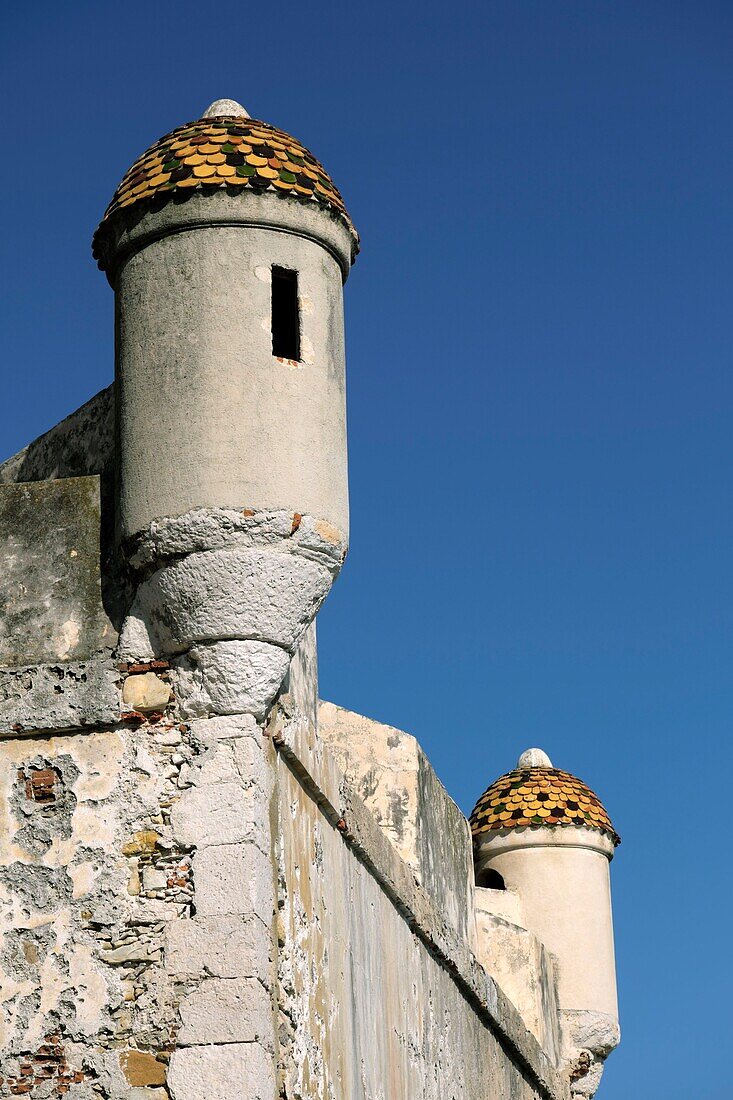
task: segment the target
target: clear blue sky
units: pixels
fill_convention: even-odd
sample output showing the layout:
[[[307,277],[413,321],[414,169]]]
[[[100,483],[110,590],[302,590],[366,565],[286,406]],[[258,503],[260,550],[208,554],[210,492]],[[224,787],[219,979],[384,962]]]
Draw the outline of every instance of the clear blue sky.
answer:
[[[4,4],[0,15],[4,193],[0,458],[12,453],[110,382],[113,372],[112,293],[89,256],[91,234],[123,170],[154,140],[223,95],[300,137],[329,167],[363,236],[363,251],[346,288],[353,538],[349,562],[319,620],[323,696],[414,732],[463,810],[529,745],[538,744],[602,795],[624,840],[613,866],[623,1044],[611,1060],[599,1095],[605,1100],[717,1100],[732,1094],[725,1048],[730,1038],[730,866],[723,846],[730,806],[731,656],[731,485],[733,217],[733,6],[726,2],[509,0],[478,3],[190,3],[54,3]]]

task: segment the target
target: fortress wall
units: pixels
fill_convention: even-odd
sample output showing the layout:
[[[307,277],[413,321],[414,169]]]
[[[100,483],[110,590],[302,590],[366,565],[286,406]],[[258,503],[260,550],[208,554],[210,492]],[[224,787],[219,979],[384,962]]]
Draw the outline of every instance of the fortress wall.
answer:
[[[278,949],[280,1066],[289,1095],[319,1100],[516,1100],[566,1097],[566,1085],[506,997],[476,962],[467,943],[440,909],[440,898],[428,896],[340,771],[329,749],[302,718],[284,710],[270,727],[277,749],[277,824],[273,830],[279,889]]]
[[[370,794],[354,761],[347,780],[317,728],[317,661],[313,626],[303,636],[272,712],[277,680],[248,711],[241,699],[242,653],[265,642],[217,642],[234,612],[250,618],[259,608],[256,585],[241,607],[224,600],[209,650],[240,646],[223,682],[233,696],[191,695],[177,656],[122,657],[102,589],[116,580],[103,563],[98,477],[0,487],[0,552],[16,563],[6,571],[2,589],[8,632],[0,675],[0,1095],[68,1095],[72,1100],[292,1100],[551,1100],[567,1100],[566,1084],[505,995],[473,957],[473,900],[466,823],[407,734],[397,746],[403,770],[385,768],[396,732],[366,721],[352,760],[375,763],[376,801],[369,808],[355,788]],[[176,548],[185,534],[189,561],[217,562],[222,548],[265,561],[255,542],[271,547],[272,562],[336,569],[340,549],[320,539],[307,518],[207,515],[160,525],[158,543]],[[286,663],[313,599],[298,614],[284,645],[268,645]],[[191,551],[189,526],[207,533],[206,549]],[[193,614],[208,606],[194,586]],[[282,591],[289,597],[303,590],[286,578]],[[384,816],[396,796],[405,813]]]
[[[94,476],[0,486],[0,668],[83,660],[105,649],[110,654],[118,637],[104,609],[101,590],[100,537],[101,524],[100,479]]]
[[[27,1095],[32,1100],[68,1094],[71,1100],[226,1100],[235,1095],[250,1100],[276,1100],[272,1001],[274,893],[268,819],[271,748],[251,715],[179,723],[169,705],[165,670],[128,674],[113,729],[0,739],[0,1095]],[[123,697],[132,681],[141,711],[126,707]]]
[[[443,911],[457,934],[471,944],[475,943],[474,910],[474,872],[472,843],[468,822],[441,783],[415,737],[400,730],[321,700],[318,713],[318,730],[346,776],[399,854],[412,869],[417,880],[431,896],[440,898]]]

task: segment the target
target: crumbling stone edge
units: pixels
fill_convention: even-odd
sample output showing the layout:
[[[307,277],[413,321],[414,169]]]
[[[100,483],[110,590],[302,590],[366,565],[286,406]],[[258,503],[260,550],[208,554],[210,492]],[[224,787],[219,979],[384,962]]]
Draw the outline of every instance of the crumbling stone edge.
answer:
[[[360,861],[364,864],[409,925],[413,933],[450,975],[479,1016],[513,1055],[547,1100],[569,1100],[569,1083],[525,1026],[518,1012],[490,975],[485,972],[466,943],[462,942],[434,902],[415,880],[410,869],[393,849],[359,796],[349,786],[327,747],[316,738],[302,719],[287,717],[287,699],[282,699],[270,720],[269,729],[274,746],[291,772]]]

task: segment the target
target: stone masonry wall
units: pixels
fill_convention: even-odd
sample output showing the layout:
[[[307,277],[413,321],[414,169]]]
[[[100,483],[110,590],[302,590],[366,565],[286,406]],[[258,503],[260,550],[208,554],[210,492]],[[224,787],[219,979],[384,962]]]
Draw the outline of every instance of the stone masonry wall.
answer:
[[[120,717],[112,729],[52,736],[11,738],[0,743],[2,1044],[0,1096],[68,1096],[73,1100],[327,1100],[473,1100],[490,1095],[497,1100],[565,1097],[565,1085],[506,998],[476,963],[467,945],[424,891],[338,769],[327,748],[284,696],[265,725],[250,715],[214,715],[181,721],[165,661],[119,668]]]
[[[277,749],[277,827],[273,835],[278,873],[278,994],[281,1096],[306,1100],[524,1100],[567,1096],[567,1084],[523,1024],[516,1010],[475,960],[466,941],[454,931],[451,921],[425,892],[339,770],[328,749],[286,697],[269,727]]]
[[[134,691],[145,710],[128,710],[116,729],[64,736],[11,739],[0,743],[0,977],[0,1095],[37,1098],[68,1095],[74,1100],[214,1100],[235,1094],[253,1100],[273,1100],[274,1054],[271,1002],[273,885],[269,853],[267,744],[253,718],[244,716],[179,723],[174,718],[165,669],[159,667],[128,674],[125,684],[153,677],[159,694],[154,699],[151,681]]]
[[[477,1100],[567,1100],[567,1085],[504,995],[473,958],[467,922],[442,909],[434,866],[442,851],[439,830],[430,840],[430,874],[405,863],[317,735],[317,681],[313,619],[343,561],[345,546],[332,526],[299,514],[204,509],[154,525],[132,550],[131,606],[119,638],[103,612],[96,477],[29,485],[39,530],[49,496],[79,520],[76,494],[92,505],[87,526],[68,523],[60,540],[49,599],[29,601],[37,625],[15,630],[0,677],[0,1095],[79,1100]],[[54,623],[80,621],[79,648],[59,653]],[[14,575],[44,586],[41,559]],[[11,509],[1,535],[15,537]],[[17,552],[33,561],[34,538]]]

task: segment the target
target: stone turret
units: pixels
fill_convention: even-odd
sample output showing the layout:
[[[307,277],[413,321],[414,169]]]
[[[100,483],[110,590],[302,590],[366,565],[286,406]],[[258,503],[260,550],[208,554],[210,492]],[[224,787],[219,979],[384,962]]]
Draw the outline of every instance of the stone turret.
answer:
[[[521,754],[515,769],[493,782],[477,802],[470,819],[474,843],[476,881],[483,907],[526,928],[555,957],[557,976],[557,990],[565,1060],[572,1066],[575,1095],[590,1096],[596,1091],[604,1059],[619,1039],[609,866],[619,839],[600,800],[581,780],[554,767],[544,751],[534,748]]]
[[[348,521],[343,290],[359,241],[341,197],[322,166],[296,138],[253,118],[234,100],[218,100],[198,120],[175,129],[141,156],[123,178],[94,237],[94,254],[114,289],[116,306],[117,530],[122,549],[140,588],[122,634],[120,656],[135,660],[183,655],[176,689],[184,714],[249,711],[261,716],[286,673],[290,658],[326,594],[347,550]]]
[[[345,541],[348,525],[346,453],[344,337],[342,287],[357,249],[357,237],[340,196],[322,167],[298,141],[266,123],[255,122],[233,101],[218,101],[198,121],[182,126],[156,143],[134,163],[117,190],[94,237],[94,252],[115,290],[117,326],[116,371],[119,402],[119,521],[122,538],[139,535],[157,520],[199,508],[220,507],[298,512],[332,524]]]

